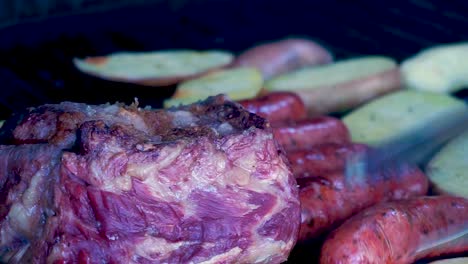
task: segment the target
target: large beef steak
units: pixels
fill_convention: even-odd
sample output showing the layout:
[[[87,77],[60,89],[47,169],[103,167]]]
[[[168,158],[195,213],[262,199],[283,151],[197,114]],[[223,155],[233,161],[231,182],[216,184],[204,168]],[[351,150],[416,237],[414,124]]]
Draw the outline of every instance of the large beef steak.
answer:
[[[280,148],[273,139],[268,123],[263,119],[247,111],[220,95],[192,105],[166,110],[141,109],[136,106],[112,105],[93,106],[67,102],[56,105],[46,105],[30,110],[18,120],[18,125],[3,134],[9,134],[9,145],[0,146],[0,261],[17,263],[279,263],[286,260],[297,239],[300,219],[300,207],[296,183]]]

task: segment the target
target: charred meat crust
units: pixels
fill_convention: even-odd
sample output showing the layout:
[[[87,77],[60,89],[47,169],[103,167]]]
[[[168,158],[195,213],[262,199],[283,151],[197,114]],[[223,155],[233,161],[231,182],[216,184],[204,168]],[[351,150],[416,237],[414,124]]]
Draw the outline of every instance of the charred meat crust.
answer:
[[[248,112],[239,105],[220,95],[195,104],[167,110],[154,110],[116,104],[95,106],[68,102],[31,109],[11,132],[12,144],[0,146],[0,200],[9,205],[0,210],[0,233],[0,262],[17,263],[67,263],[71,261],[94,263],[98,261],[109,263],[201,263],[280,263],[286,260],[297,239],[300,222],[299,191],[282,149],[277,144],[266,120]]]
[[[25,113],[17,116],[0,130],[2,144],[26,144],[47,143],[67,148],[73,148],[76,142],[80,126],[87,121],[100,120],[109,126],[116,123],[120,123],[130,125],[149,135],[160,135],[162,141],[170,141],[187,136],[203,135],[218,136],[245,130],[251,127],[265,130],[269,125],[266,120],[241,108],[238,104],[229,100],[224,96],[219,95],[208,98],[196,104],[169,109],[168,111],[160,110],[142,109],[136,105],[126,106],[122,104],[87,105],[82,103],[66,102],[45,105],[30,109]]]

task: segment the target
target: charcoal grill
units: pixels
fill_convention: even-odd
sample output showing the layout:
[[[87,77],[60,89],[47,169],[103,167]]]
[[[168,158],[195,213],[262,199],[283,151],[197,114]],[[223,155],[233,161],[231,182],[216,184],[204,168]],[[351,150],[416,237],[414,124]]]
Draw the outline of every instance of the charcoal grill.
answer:
[[[92,103],[119,102],[129,103],[137,96],[141,104],[160,108],[162,99],[171,95],[175,87],[153,88],[104,81],[80,74],[71,63],[72,58],[105,54],[116,51],[127,50],[139,51],[177,48],[206,49],[217,48],[239,52],[256,44],[290,36],[302,36],[314,39],[331,50],[337,59],[361,55],[380,54],[393,57],[399,61],[430,45],[468,40],[468,1],[420,0],[372,1],[318,0],[312,1],[242,0],[150,1],[99,1],[95,0],[69,1],[70,5],[53,5],[54,1],[44,1],[48,6],[36,6],[37,12],[24,13],[18,4],[12,7],[13,0],[3,2],[0,19],[0,78],[1,82],[0,119],[5,119],[14,112],[30,106],[69,100]]]
[[[364,0],[291,0],[287,1],[269,0],[185,0],[171,1],[165,0],[131,1],[82,0],[66,1],[60,5],[61,1],[42,1],[50,5],[33,6],[41,1],[31,1],[32,7],[17,4],[25,1],[7,0],[0,3],[0,120],[8,118],[11,114],[27,107],[48,103],[55,103],[66,100],[90,103],[122,102],[131,103],[137,96],[141,105],[160,107],[163,99],[169,97],[175,91],[173,86],[156,88],[105,81],[85,75],[77,71],[72,64],[72,58],[77,57],[101,55],[123,50],[144,51],[185,48],[192,49],[225,49],[237,53],[256,44],[292,36],[305,37],[315,40],[329,49],[337,60],[362,55],[378,54],[392,57],[400,61],[432,45],[468,40],[468,0],[398,0],[386,1]],[[460,98],[468,98],[467,91],[457,93]],[[292,254],[291,263],[297,262],[296,252]]]

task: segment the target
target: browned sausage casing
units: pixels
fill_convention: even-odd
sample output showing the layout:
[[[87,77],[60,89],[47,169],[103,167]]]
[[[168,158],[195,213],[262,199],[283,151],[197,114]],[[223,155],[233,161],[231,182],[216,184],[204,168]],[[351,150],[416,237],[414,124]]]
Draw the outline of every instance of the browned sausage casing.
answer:
[[[302,212],[299,240],[303,241],[311,239],[315,239],[336,227],[349,217],[368,207],[383,201],[406,199],[412,197],[424,195],[427,193],[429,183],[427,178],[423,172],[417,168],[408,166],[393,170],[386,170],[371,176],[364,177],[364,180],[358,183],[353,183],[346,180],[342,170],[318,176],[297,179],[300,189],[300,197]]]
[[[356,154],[361,152],[365,152],[368,148],[365,144],[353,143],[327,143],[325,144],[318,145],[308,149],[293,150],[287,153],[287,157],[290,163],[293,173],[296,178],[316,176],[320,176],[332,172],[336,172],[344,169],[347,156]]]
[[[398,201],[377,205],[366,210],[351,218],[330,234],[322,248],[320,264],[334,263],[397,263],[401,264],[412,263],[418,259],[449,254],[468,252],[468,200],[460,197],[442,196],[433,196],[431,197],[420,197],[402,201]]]
[[[261,72],[264,79],[266,80],[284,73],[292,71],[299,68],[307,66],[324,64],[332,62],[333,58],[332,56],[325,48],[310,40],[295,38],[288,39],[262,44],[248,50],[239,55],[233,62],[232,67],[255,67]]]
[[[264,96],[252,99],[248,99],[239,101],[240,104],[249,111],[267,119],[272,124],[289,121],[290,120],[300,120],[306,118],[307,113],[304,105],[302,101],[296,94],[289,92],[274,92]]]
[[[345,143],[350,142],[350,137],[349,132],[345,124],[339,119],[332,117],[322,116],[313,118],[301,120],[296,122],[292,122],[280,125],[273,126],[273,134],[278,142],[287,152],[290,151],[300,149],[307,149],[317,145],[328,143]]]

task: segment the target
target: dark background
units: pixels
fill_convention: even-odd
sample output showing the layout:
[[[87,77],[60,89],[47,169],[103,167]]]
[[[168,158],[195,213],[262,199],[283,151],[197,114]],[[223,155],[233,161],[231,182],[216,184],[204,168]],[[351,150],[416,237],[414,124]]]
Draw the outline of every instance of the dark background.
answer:
[[[392,1],[360,0],[287,1],[265,0],[231,0],[125,1],[93,0],[41,1],[49,5],[39,5],[39,1],[27,1],[5,0],[0,6],[0,119],[5,119],[12,113],[30,106],[67,100],[91,103],[100,103],[120,101],[129,103],[137,96],[141,104],[159,107],[162,98],[170,96],[175,87],[156,88],[107,82],[80,74],[72,65],[71,58],[106,54],[117,51],[131,50],[135,51],[185,48],[194,49],[225,49],[237,53],[256,44],[292,36],[311,38],[326,46],[339,59],[362,55],[380,54],[390,56],[400,61],[431,45],[468,40],[468,1],[396,0]]]

